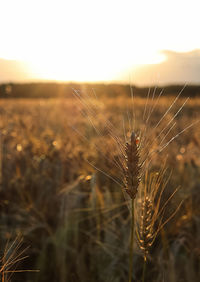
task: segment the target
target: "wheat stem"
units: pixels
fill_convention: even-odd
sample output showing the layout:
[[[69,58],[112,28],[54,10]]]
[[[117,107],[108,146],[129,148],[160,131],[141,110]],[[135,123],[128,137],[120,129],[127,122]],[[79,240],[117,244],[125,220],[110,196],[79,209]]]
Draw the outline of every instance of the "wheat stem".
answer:
[[[133,281],[132,280],[133,266],[133,258],[134,242],[134,198],[132,198],[131,201],[131,235],[130,246],[129,263],[129,282]]]
[[[144,255],[143,268],[142,278],[142,282],[145,282],[145,278],[146,268],[146,263],[147,259],[146,255]]]

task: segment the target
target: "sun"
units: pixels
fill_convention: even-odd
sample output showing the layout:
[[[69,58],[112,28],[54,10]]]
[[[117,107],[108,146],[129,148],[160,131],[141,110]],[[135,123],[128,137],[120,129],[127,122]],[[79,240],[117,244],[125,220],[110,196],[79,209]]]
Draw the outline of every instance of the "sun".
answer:
[[[93,50],[86,50],[86,49],[76,53],[71,53],[71,56],[63,52],[58,52],[49,60],[50,55],[46,57],[42,57],[38,54],[34,60],[29,62],[30,68],[35,75],[41,79],[47,80],[66,81],[92,82],[103,81],[115,81],[116,78],[120,79],[121,74],[129,69],[136,70],[138,66],[142,64],[152,64],[158,63],[164,60],[164,55],[154,52],[150,52],[144,55],[143,53],[136,52],[135,59],[133,55],[131,58],[125,58],[125,55],[121,57],[117,54],[111,54],[105,50],[98,54]]]
[[[188,17],[188,5],[183,5],[179,17],[179,25],[177,25],[177,15],[168,3],[173,0],[168,0],[164,6],[159,0],[151,1],[113,1],[72,0],[66,1],[60,0],[56,1],[22,0],[12,2],[12,9],[10,9],[10,0],[0,3],[1,12],[0,25],[4,27],[1,32],[0,58],[19,60],[28,63],[33,78],[63,81],[101,81],[118,80],[121,74],[129,70],[137,68],[139,65],[159,63],[165,59],[163,55],[158,52],[162,50],[189,50],[200,45],[199,38],[196,34],[193,26],[198,26],[194,20],[198,19],[198,9],[194,9],[197,15],[186,21]],[[185,31],[189,31],[189,39],[185,41]],[[182,32],[179,37],[180,29],[180,24]]]
[[[20,0],[20,4],[14,2],[12,11],[5,1],[4,7],[5,15],[10,14],[11,22],[3,13],[0,22],[4,23],[5,27],[0,37],[4,38],[0,47],[0,57],[17,60],[24,61],[28,64],[33,78],[49,80],[68,81],[111,81],[119,79],[121,74],[127,70],[135,68],[140,64],[156,63],[160,61],[160,56],[157,48],[159,39],[153,40],[147,45],[149,39],[142,35],[146,29],[146,22],[141,20],[137,12],[133,18],[131,11],[141,8],[130,3],[130,7],[123,5],[118,5],[116,1],[104,2],[98,4],[88,0],[84,1],[66,1],[50,2],[45,0],[39,2],[40,10],[34,1],[27,2]],[[19,11],[16,17],[15,9]],[[19,9],[19,5],[23,6],[22,10]]]

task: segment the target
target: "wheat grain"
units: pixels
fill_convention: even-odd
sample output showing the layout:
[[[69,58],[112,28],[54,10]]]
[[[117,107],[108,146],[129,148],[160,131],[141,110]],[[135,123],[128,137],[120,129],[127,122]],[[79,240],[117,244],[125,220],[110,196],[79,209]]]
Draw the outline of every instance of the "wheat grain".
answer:
[[[130,143],[127,142],[125,148],[125,160],[124,177],[124,181],[125,189],[126,193],[130,196],[131,199],[135,199],[140,181],[140,171],[141,167],[139,163],[139,154],[138,149],[136,136],[134,132],[132,132],[130,140]]]

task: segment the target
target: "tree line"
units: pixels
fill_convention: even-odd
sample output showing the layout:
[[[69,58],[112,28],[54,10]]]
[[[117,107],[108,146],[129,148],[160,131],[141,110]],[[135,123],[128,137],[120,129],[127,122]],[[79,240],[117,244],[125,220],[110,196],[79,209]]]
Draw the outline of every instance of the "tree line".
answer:
[[[194,97],[200,96],[200,85],[189,85],[185,87],[182,85],[170,85],[162,87],[143,87],[131,86],[127,84],[114,84],[92,83],[26,83],[22,84],[18,83],[5,83],[0,85],[0,98],[58,98],[56,97],[68,98],[73,97],[73,92],[75,91],[87,93],[91,95],[114,97],[125,95],[130,96],[132,91],[134,96],[146,97],[149,91],[151,91],[151,95],[158,95],[162,91],[162,95],[177,95],[184,88],[181,96]]]

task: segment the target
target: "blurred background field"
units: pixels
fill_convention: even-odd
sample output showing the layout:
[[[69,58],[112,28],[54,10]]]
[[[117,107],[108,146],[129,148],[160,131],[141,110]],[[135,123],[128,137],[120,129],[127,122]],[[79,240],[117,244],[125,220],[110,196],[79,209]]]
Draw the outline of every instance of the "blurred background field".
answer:
[[[120,187],[113,181],[99,170],[114,178],[118,177],[118,171],[108,159],[111,154],[112,142],[108,132],[104,131],[105,120],[112,122],[118,133],[123,135],[122,119],[128,124],[127,112],[133,112],[129,86],[118,85],[58,84],[5,84],[0,86],[0,178],[0,240],[2,254],[7,241],[12,242],[17,235],[23,236],[22,248],[29,246],[26,252],[28,258],[19,262],[17,269],[41,270],[37,273],[31,272],[14,273],[11,278],[12,281],[53,281],[58,282],[83,281],[109,281],[120,282],[127,281],[128,273],[128,260],[130,217]],[[195,282],[200,280],[200,139],[199,124],[189,129],[172,142],[153,162],[152,169],[158,169],[167,155],[167,165],[173,172],[167,188],[166,197],[180,184],[181,188],[168,208],[168,212],[182,200],[184,200],[181,208],[173,219],[168,223],[151,249],[150,258],[147,267],[147,281]],[[198,86],[187,86],[182,95],[191,97],[175,121],[180,131],[200,118],[200,91]],[[94,98],[94,92],[98,98],[95,106],[99,109],[96,113],[95,127],[104,133],[99,136],[87,118],[82,115],[83,106],[73,95],[73,88]],[[152,115],[148,126],[153,126],[167,109],[181,89],[179,85],[165,88],[163,95]],[[139,129],[148,90],[136,87],[132,89],[136,96],[134,106],[138,119],[136,125]],[[140,281],[142,270],[142,257],[136,246],[134,258],[135,281]],[[174,112],[182,105],[183,97],[176,102]],[[156,143],[156,134],[151,140]],[[95,170],[88,161],[99,169]]]

